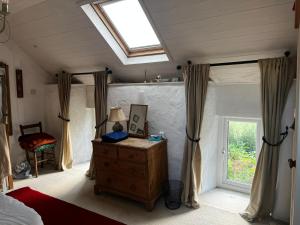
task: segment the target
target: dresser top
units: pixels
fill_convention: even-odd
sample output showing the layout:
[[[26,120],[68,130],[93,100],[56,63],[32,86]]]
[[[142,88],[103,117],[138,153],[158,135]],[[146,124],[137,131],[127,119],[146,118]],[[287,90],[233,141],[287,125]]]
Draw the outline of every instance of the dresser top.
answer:
[[[119,142],[115,143],[102,142],[101,139],[97,139],[93,140],[93,142],[97,143],[102,143],[114,145],[121,146],[126,146],[130,147],[143,148],[147,149],[153,147],[153,146],[165,141],[150,141],[147,139],[135,138],[129,137],[129,138]]]

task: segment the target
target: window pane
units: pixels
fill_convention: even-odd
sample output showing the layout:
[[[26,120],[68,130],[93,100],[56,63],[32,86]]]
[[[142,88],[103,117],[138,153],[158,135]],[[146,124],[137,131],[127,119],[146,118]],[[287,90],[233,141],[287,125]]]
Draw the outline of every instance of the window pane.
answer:
[[[227,172],[227,179],[234,182],[249,184],[252,184],[253,177],[255,172],[256,162],[256,148],[257,134],[256,136],[257,128],[257,124],[254,122],[229,121],[228,128],[228,136],[227,147],[228,151]]]
[[[160,43],[150,23],[147,18],[147,17],[138,0],[121,0],[123,1],[118,1],[111,3],[101,5],[101,6],[107,15],[130,49],[135,48],[151,46],[160,46]]]

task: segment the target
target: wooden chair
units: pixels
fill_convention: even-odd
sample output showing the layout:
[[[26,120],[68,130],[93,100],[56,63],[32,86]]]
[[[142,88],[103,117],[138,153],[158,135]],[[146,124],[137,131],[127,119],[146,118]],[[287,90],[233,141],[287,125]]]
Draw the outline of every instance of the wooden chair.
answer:
[[[21,136],[19,138],[19,143],[22,149],[26,150],[26,158],[30,165],[32,160],[34,163],[35,172],[35,176],[38,177],[38,165],[41,164],[42,169],[43,167],[45,162],[49,161],[53,161],[55,166],[56,159],[55,161],[55,155],[56,139],[52,136],[42,131],[42,123],[40,122],[36,124],[22,125],[20,125]],[[34,129],[39,128],[39,132],[35,133],[25,134],[24,130]],[[29,154],[33,153],[33,158],[30,158]],[[47,157],[50,156],[52,157]]]

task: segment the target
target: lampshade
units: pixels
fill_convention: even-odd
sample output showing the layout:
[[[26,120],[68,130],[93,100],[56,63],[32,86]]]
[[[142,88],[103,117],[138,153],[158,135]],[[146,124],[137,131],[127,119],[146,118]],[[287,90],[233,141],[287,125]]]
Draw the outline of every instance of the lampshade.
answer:
[[[125,115],[121,107],[113,107],[110,109],[110,113],[109,118],[108,120],[111,122],[114,122],[125,121],[126,119]]]

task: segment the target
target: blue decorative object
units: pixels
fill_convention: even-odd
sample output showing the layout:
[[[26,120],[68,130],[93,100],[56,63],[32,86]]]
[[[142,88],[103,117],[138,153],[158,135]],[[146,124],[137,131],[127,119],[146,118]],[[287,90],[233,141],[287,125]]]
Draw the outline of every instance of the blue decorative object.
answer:
[[[151,136],[147,139],[150,141],[161,141],[161,136],[159,135],[149,135]]]
[[[107,142],[114,143],[124,140],[128,138],[128,133],[126,132],[120,131],[116,131],[114,132],[108,133],[102,136],[102,141]]]

